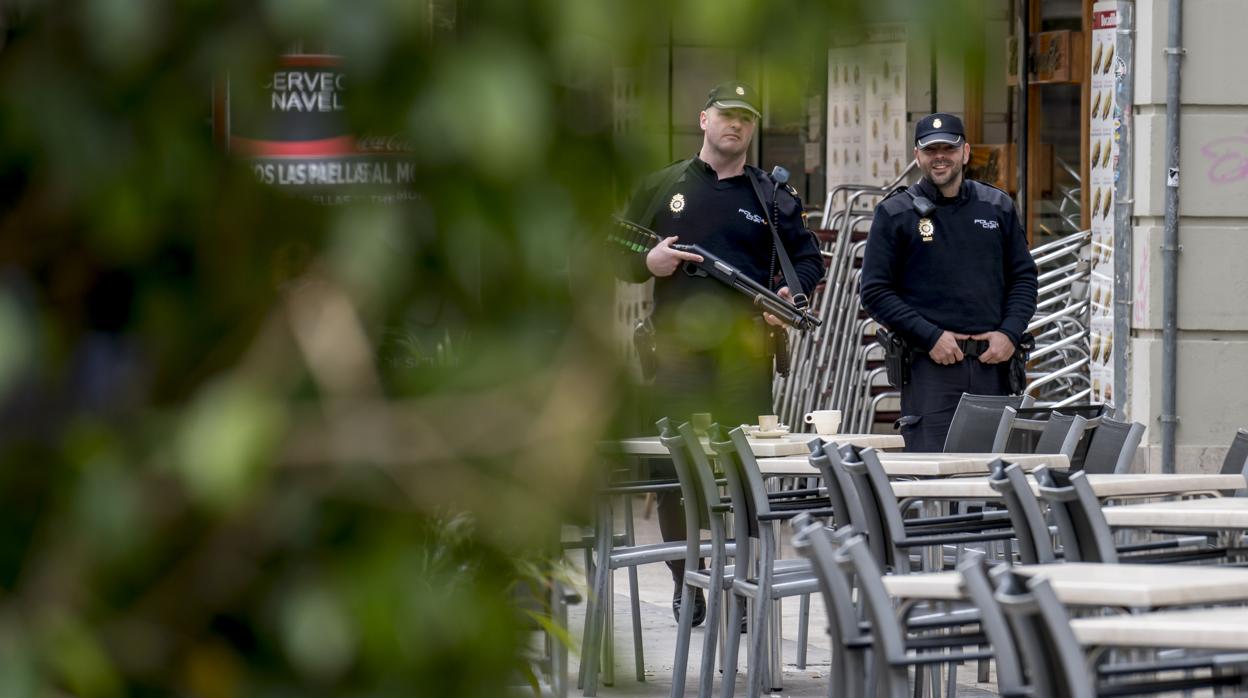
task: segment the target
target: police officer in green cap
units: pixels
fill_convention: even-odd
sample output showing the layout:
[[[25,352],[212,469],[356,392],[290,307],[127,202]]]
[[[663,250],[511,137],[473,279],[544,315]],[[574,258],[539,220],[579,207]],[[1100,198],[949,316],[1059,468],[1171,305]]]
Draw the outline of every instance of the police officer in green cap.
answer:
[[[712,88],[698,119],[704,138],[697,154],[648,177],[631,199],[625,217],[657,232],[663,239],[646,254],[637,254],[625,276],[636,283],[654,278],[653,320],[658,366],[647,400],[648,426],[665,416],[685,422],[692,413],[710,413],[721,425],[756,424],[758,415],[773,413],[771,396],[772,360],[764,351],[765,323],[780,325],[776,318],[760,313],[747,298],[710,278],[690,276],[678,270],[684,260],[701,260],[699,256],[672,247],[673,243],[697,244],[784,297],[811,293],[825,272],[817,242],[805,224],[801,202],[793,188],[778,184],[767,172],[747,164],[749,149],[762,115],[757,91],[741,81],[729,81]],[[663,540],[684,540],[685,526],[679,492],[662,494],[657,505]],[[775,279],[780,273],[768,218],[773,221],[802,288],[791,289]],[[670,562],[675,582],[673,610],[679,610],[684,564]],[[705,606],[699,589],[694,619],[701,622]],[[659,474],[673,475],[669,463],[657,466]]]

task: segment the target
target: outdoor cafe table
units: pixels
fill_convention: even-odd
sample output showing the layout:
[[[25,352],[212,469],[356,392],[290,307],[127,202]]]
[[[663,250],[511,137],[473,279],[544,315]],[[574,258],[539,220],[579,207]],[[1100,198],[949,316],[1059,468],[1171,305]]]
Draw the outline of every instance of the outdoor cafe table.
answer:
[[[1109,606],[1124,608],[1153,608],[1181,605],[1248,601],[1248,568],[1201,566],[1087,563],[1068,562],[1017,566],[1012,569],[1025,576],[1042,576],[1050,582],[1059,600],[1068,605]],[[934,572],[884,576],[883,581],[890,595],[901,600],[957,601],[966,599],[960,587],[960,574],[956,572]]]
[[[1106,521],[1111,527],[1207,530],[1213,529],[1228,530],[1248,530],[1248,497],[1219,497],[1215,498],[1182,500],[1129,504],[1102,508]]]
[[[1094,493],[1101,499],[1168,495],[1238,489],[1246,486],[1243,474],[1200,474],[1090,474],[1085,476]],[[987,477],[963,477],[900,481],[893,482],[892,487],[898,499],[942,500],[989,500],[1001,497],[991,486]],[[1034,491],[1038,492],[1038,486],[1033,478],[1028,479]]]
[[[863,448],[871,447],[879,449],[904,448],[904,440],[902,436],[893,434],[848,434],[822,435],[806,433],[792,433],[776,438],[747,437],[755,457],[802,456],[809,454],[808,442],[817,437],[842,444],[850,444]],[[602,444],[604,451],[620,455],[647,456],[669,456],[668,452],[657,436],[629,438]],[[708,442],[707,453],[712,453]]]
[[[1060,454],[1049,454],[935,453],[879,453],[880,461],[886,473],[892,477],[912,477],[927,478],[960,475],[986,475],[989,470],[989,464],[998,458],[1021,465],[1024,469],[1029,470],[1044,465],[1063,470],[1069,468],[1069,458]],[[757,461],[763,476],[805,477],[819,475],[817,469],[811,465],[806,457],[787,457],[761,458]]]
[[[1120,615],[1071,620],[1071,626],[1078,641],[1086,646],[1147,648],[1177,648],[1219,650],[1248,650],[1248,607],[1174,610],[1130,615]]]

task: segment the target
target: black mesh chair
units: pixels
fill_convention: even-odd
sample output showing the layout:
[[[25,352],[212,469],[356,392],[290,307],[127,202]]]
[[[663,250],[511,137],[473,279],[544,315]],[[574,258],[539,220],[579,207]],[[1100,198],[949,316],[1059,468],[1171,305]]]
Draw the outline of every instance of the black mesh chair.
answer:
[[[1090,439],[1095,433],[1103,417],[1110,416],[1115,412],[1113,406],[1107,403],[1077,403],[1053,407],[1021,407],[1016,409],[1016,420],[1003,443],[999,438],[994,440],[994,452],[1003,453],[1035,453],[1036,442],[1047,421],[1055,411],[1067,415],[1078,415],[1088,420],[1085,428],[1089,437],[1080,443],[1071,457],[1071,470],[1081,469]]]
[[[955,410],[944,446],[942,450],[947,453],[984,453],[993,451],[994,438],[1002,413],[1006,407],[1017,408],[1030,405],[1033,398],[1021,395],[1009,396],[989,396],[964,393]]]
[[[1102,417],[1091,438],[1084,456],[1082,470],[1090,474],[1125,474],[1129,471],[1146,426],[1137,422],[1123,422],[1106,417]]]
[[[1053,412],[1044,420],[1029,420],[1020,418],[1015,408],[1007,407],[1003,409],[993,441],[992,452],[1005,453],[1012,435],[1016,430],[1038,431],[1038,435],[1029,452],[1039,454],[1061,454],[1072,460],[1088,426],[1088,421],[1084,416]]]

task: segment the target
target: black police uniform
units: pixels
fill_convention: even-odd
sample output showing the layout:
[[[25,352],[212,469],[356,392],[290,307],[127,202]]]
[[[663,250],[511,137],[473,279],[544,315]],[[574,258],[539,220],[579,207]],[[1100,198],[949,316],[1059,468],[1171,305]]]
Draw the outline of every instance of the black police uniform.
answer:
[[[665,416],[684,422],[694,412],[709,412],[716,421],[729,426],[756,422],[758,415],[772,412],[772,360],[764,350],[765,329],[760,312],[746,296],[711,278],[690,276],[680,269],[670,276],[655,278],[653,318],[659,366],[646,402],[643,428],[653,428],[656,421]],[[801,202],[795,191],[785,185],[776,189],[774,180],[765,171],[746,165],[748,173],[720,180],[712,166],[696,157],[676,163],[648,178],[631,200],[625,217],[652,229],[662,237],[679,236],[678,244],[697,244],[769,289],[779,287],[771,281],[780,271],[763,207],[750,180],[750,172],[761,183],[765,197],[777,192],[771,214],[802,288],[789,291],[811,294],[825,272],[815,236],[806,228]],[[659,523],[664,540],[684,540],[684,515],[678,492],[659,494]],[[636,283],[652,278],[641,253],[630,261],[626,276]],[[652,462],[652,475],[674,477],[669,461]],[[683,576],[683,560],[668,563],[678,582]],[[656,196],[659,204],[652,218],[642,220]]]
[[[877,206],[867,244],[862,272],[861,295],[863,305],[877,321],[899,334],[914,351],[910,382],[902,390],[902,433],[909,451],[941,451],[954,411],[962,393],[1008,395],[1008,361],[990,365],[978,362],[978,351],[987,348],[968,345],[965,359],[956,365],[938,365],[927,354],[944,331],[970,335],[1000,330],[1017,346],[1036,308],[1037,270],[1012,201],[1006,193],[980,182],[965,179],[955,197],[944,198],[933,184],[925,179],[906,190],[895,192]],[[936,208],[925,218],[917,212],[914,196],[926,197]]]
[[[759,310],[742,294],[711,278],[691,276],[678,269],[673,275],[655,279],[653,320],[659,356],[650,414],[655,420],[665,415],[684,420],[692,412],[710,412],[716,420],[729,425],[755,422],[757,415],[771,412],[771,359],[763,350],[764,328]],[[698,244],[765,287],[777,288],[772,279],[779,271],[772,234],[748,173],[720,180],[711,166],[697,158],[675,164],[685,170],[664,192],[658,192],[664,172],[648,181],[630,203],[627,216],[665,237],[676,235],[680,244]],[[777,195],[771,214],[802,287],[790,291],[810,294],[825,272],[816,241],[803,222],[801,201],[790,187],[775,188],[775,181],[763,170],[746,165],[762,185],[764,196]],[[631,280],[639,282],[651,278],[642,253],[630,265]],[[655,195],[661,202],[651,221],[637,221]]]

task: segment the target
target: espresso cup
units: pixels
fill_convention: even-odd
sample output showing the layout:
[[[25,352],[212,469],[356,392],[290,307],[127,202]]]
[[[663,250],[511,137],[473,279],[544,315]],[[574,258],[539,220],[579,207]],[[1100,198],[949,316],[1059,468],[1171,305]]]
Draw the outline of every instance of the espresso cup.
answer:
[[[777,430],[779,425],[779,420],[778,415],[759,415],[758,420],[759,430],[765,432],[773,432]]]
[[[841,410],[817,410],[806,414],[803,421],[814,426],[815,433],[822,434],[837,434],[840,426],[842,415]]]

